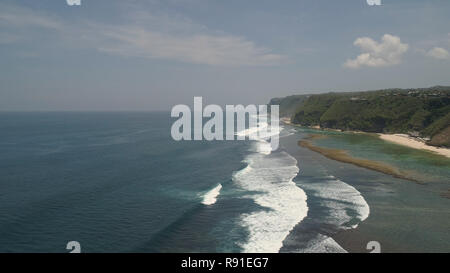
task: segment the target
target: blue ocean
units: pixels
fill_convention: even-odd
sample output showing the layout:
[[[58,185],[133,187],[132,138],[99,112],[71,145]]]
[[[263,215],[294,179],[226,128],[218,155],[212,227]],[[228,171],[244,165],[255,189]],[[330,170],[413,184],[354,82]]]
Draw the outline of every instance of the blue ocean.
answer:
[[[245,141],[174,141],[169,134],[173,120],[167,112],[85,112],[36,112],[32,113],[0,113],[0,252],[68,252],[66,246],[69,241],[80,242],[82,252],[346,252],[344,248],[332,239],[340,231],[353,229],[369,217],[371,210],[365,198],[373,199],[375,208],[382,192],[384,197],[397,193],[396,178],[355,167],[351,172],[342,172],[342,165],[298,146],[296,141],[307,134],[299,129],[286,126],[281,127],[281,148],[272,152],[267,140],[249,135],[249,139]],[[386,228],[386,232],[368,231],[376,239],[381,240],[393,231]],[[422,191],[418,189],[408,191],[409,196]],[[395,223],[395,229],[403,226]]]

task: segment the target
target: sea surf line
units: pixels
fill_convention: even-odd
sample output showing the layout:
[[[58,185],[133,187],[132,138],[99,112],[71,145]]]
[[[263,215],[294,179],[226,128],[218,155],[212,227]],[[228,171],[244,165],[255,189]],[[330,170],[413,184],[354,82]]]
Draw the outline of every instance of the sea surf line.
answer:
[[[296,225],[306,217],[308,212],[307,197],[304,191],[293,182],[299,171],[296,159],[284,151],[273,151],[267,141],[269,135],[260,134],[259,130],[264,130],[264,120],[261,120],[262,126],[257,128],[250,128],[236,133],[247,136],[254,141],[251,150],[244,160],[247,166],[234,174],[232,180],[234,185],[249,193],[242,198],[251,199],[260,207],[253,212],[241,214],[240,225],[248,230],[248,236],[246,240],[239,243],[242,252],[249,253],[277,253],[281,248],[285,239]],[[272,133],[283,136],[283,127],[280,127],[278,132]],[[255,115],[249,118],[257,119]]]

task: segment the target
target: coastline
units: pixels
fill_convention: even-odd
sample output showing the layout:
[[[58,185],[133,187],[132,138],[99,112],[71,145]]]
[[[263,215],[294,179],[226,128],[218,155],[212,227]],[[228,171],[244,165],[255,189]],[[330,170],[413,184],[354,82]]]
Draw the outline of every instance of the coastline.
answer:
[[[385,141],[393,143],[415,149],[424,150],[430,152],[450,158],[450,148],[431,146],[420,140],[414,137],[409,136],[404,134],[389,134],[377,133],[376,135],[381,139]],[[360,131],[343,131],[335,129],[327,128],[322,128],[319,126],[310,126],[307,128],[336,132],[360,133],[365,134],[371,134],[371,133]],[[302,127],[301,125],[292,123],[290,118],[281,118],[280,120],[287,125],[293,126]]]
[[[428,151],[450,158],[450,149],[446,148],[442,148],[428,145],[427,144],[407,135],[401,134],[381,134],[381,133],[377,135],[383,140],[395,143],[401,145],[416,149],[419,149]]]

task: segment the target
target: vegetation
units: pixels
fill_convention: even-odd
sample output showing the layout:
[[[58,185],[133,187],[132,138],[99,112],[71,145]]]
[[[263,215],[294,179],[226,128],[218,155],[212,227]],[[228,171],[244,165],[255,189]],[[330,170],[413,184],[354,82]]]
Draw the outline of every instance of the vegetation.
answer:
[[[310,96],[308,95],[293,95],[288,97],[280,98],[275,98],[271,99],[269,105],[279,105],[280,107],[280,117],[289,117],[296,113],[297,108],[301,106],[305,100]]]
[[[357,130],[378,133],[402,133],[429,139],[429,144],[433,145],[450,147],[450,87],[435,86],[437,87],[417,89],[394,89],[360,92],[353,92],[331,93],[311,95],[292,96],[281,99],[272,99],[271,104],[280,103],[281,116],[289,114],[293,123],[305,126],[319,126],[323,128],[328,128],[344,130]]]

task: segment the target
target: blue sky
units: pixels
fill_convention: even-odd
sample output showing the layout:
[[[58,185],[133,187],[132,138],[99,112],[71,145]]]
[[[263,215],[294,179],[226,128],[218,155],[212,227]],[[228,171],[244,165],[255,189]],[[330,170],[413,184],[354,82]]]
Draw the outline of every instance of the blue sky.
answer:
[[[450,85],[450,4],[449,0],[382,0],[382,6],[368,6],[365,0],[326,1],[322,0],[285,0],[281,1],[251,0],[144,0],[138,1],[82,0],[81,7],[68,6],[65,0],[1,0],[0,5],[0,110],[53,110],[170,110],[172,106],[180,103],[191,104],[194,96],[202,96],[206,104],[263,104],[273,97],[315,92],[365,90],[395,87],[426,87],[436,85]]]

